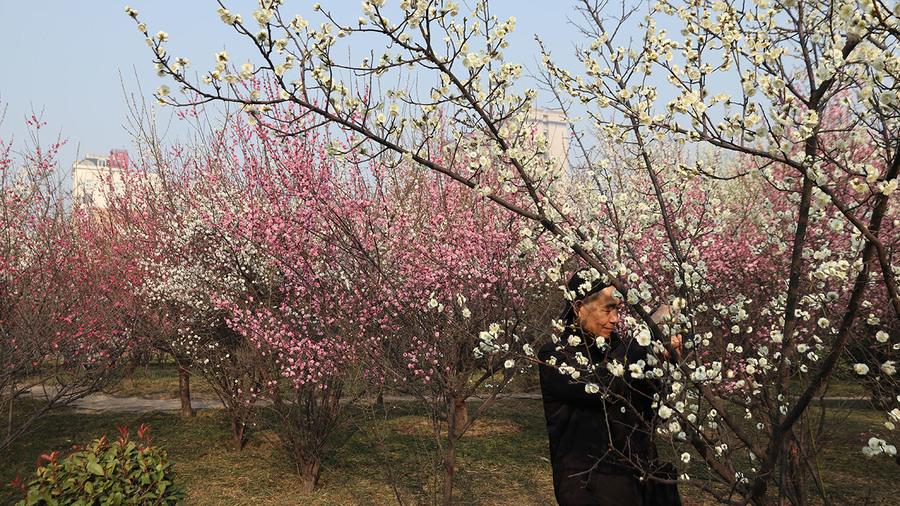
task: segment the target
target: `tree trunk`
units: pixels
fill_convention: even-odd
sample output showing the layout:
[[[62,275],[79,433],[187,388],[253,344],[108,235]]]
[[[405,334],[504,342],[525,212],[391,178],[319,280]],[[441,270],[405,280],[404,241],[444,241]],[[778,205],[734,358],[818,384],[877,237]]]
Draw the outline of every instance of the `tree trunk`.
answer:
[[[244,445],[245,441],[244,437],[245,429],[245,424],[241,421],[236,418],[232,416],[231,421],[233,441],[233,446],[236,451],[241,451]]]
[[[461,396],[455,396],[452,401],[453,405],[451,409],[451,416],[452,420],[450,430],[451,428],[452,435],[458,438],[462,435],[462,431],[468,421],[468,415],[467,411],[466,398]]]
[[[785,440],[784,447],[784,456],[783,469],[782,473],[785,478],[782,484],[782,489],[779,500],[786,495],[789,503],[794,504],[808,504],[808,499],[806,491],[807,483],[805,469],[799,449],[800,442],[792,435]]]
[[[315,488],[319,476],[321,463],[319,459],[314,457],[300,457],[298,464],[301,481],[301,492],[306,493],[312,492]]]
[[[451,399],[450,406],[450,411],[448,419],[448,430],[447,447],[443,457],[444,475],[443,498],[443,505],[448,506],[452,504],[452,494],[453,476],[455,469],[455,456],[457,444],[468,421],[468,415],[466,401],[466,397],[462,396],[455,396]]]
[[[190,389],[190,375],[189,366],[181,361],[176,359],[178,365],[179,383],[179,395],[181,403],[181,412],[182,416],[189,417],[195,416],[195,412],[192,407]]]
[[[444,458],[444,475],[443,498],[443,506],[452,506],[452,494],[453,476],[455,468],[455,456],[458,439],[450,434],[448,440],[448,444]]]

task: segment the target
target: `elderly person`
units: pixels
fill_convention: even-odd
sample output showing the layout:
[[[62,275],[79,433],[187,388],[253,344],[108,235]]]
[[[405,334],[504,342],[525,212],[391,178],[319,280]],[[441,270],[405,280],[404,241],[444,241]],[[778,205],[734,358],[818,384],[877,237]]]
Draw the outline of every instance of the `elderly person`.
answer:
[[[657,380],[631,377],[629,366],[652,357],[650,349],[629,338],[621,338],[615,332],[621,306],[612,286],[587,280],[587,270],[580,270],[569,280],[568,289],[576,294],[571,302],[567,301],[561,317],[565,327],[558,343],[550,342],[540,349],[540,380],[549,440],[555,494],[560,505],[614,505],[618,506],[681,505],[674,479],[674,468],[659,465],[653,438],[653,396],[661,388]],[[672,341],[673,346],[681,345],[678,338]]]

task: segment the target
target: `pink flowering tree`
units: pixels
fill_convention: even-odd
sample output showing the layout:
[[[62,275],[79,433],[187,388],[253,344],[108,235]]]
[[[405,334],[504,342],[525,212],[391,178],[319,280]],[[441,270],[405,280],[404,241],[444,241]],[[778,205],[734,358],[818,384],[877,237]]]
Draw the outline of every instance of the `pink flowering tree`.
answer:
[[[350,191],[352,181],[341,179],[333,162],[325,157],[323,143],[314,135],[282,142],[233,116],[225,128],[207,133],[203,150],[197,153],[184,146],[164,151],[159,142],[147,147],[153,155],[145,162],[158,170],[153,178],[138,171],[126,178],[127,195],[116,202],[118,216],[139,248],[147,275],[143,287],[146,304],[166,312],[176,331],[160,345],[184,358],[217,392],[232,420],[234,448],[241,449],[246,439],[246,429],[260,405],[274,412],[279,436],[300,473],[305,490],[315,486],[327,440],[342,411],[343,381],[357,370],[353,351],[372,322],[370,305],[343,259],[350,242],[343,227],[353,224],[349,216],[364,216],[365,202]]]
[[[299,471],[304,490],[311,491],[318,480],[322,459],[330,435],[344,409],[345,382],[365,370],[357,361],[357,348],[379,341],[378,305],[373,303],[350,257],[368,241],[362,229],[369,203],[352,189],[359,185],[351,173],[342,177],[339,166],[325,155],[323,142],[313,133],[280,141],[265,131],[243,124],[234,127],[235,145],[241,146],[242,172],[249,192],[259,196],[259,203],[225,225],[230,233],[256,245],[264,252],[276,286],[269,294],[247,295],[240,300],[222,301],[219,306],[229,311],[228,325],[255,346],[264,360],[268,382],[256,395],[267,400],[279,423],[278,434]]]
[[[371,261],[364,269],[381,288],[385,308],[393,317],[379,348],[366,356],[387,388],[413,396],[429,409],[444,473],[443,502],[451,503],[456,450],[460,439],[520,369],[529,365],[529,360],[546,336],[551,312],[559,309],[548,305],[554,290],[537,273],[552,264],[551,248],[538,239],[532,242],[527,224],[515,215],[499,211],[473,194],[432,174],[410,166],[395,167],[390,177],[382,179],[381,218],[373,229],[379,249],[365,257]],[[478,398],[471,410],[466,401]]]
[[[66,194],[61,190],[55,157],[59,142],[43,147],[38,136],[46,124],[33,115],[28,122],[33,141],[22,156],[20,167],[8,144],[0,143],[0,176],[2,180],[0,207],[5,225],[1,228],[0,273],[0,407],[11,415],[0,438],[0,452],[43,414],[100,390],[119,379],[131,359],[144,351],[144,339],[137,325],[141,317],[133,295],[138,273],[135,265],[121,260],[124,246],[101,218],[82,208],[67,209]],[[26,396],[36,399],[25,407],[12,405]]]
[[[327,157],[310,132],[276,141],[269,128],[240,129],[241,145],[257,147],[241,152],[248,186],[269,200],[247,212],[239,228],[262,244],[279,271],[279,295],[268,300],[249,300],[235,306],[229,324],[269,352],[277,372],[292,388],[270,388],[262,395],[271,399],[280,418],[289,422],[282,433],[304,476],[318,476],[319,452],[337,416],[342,386],[347,374],[362,374],[374,385],[414,396],[431,411],[444,474],[444,499],[450,501],[456,448],[459,439],[525,362],[516,351],[532,349],[547,325],[546,286],[532,274],[549,261],[549,248],[536,246],[523,222],[513,215],[498,214],[475,197],[428,174],[407,166],[384,167],[353,156],[336,161]],[[477,393],[486,395],[470,415],[466,401]]]

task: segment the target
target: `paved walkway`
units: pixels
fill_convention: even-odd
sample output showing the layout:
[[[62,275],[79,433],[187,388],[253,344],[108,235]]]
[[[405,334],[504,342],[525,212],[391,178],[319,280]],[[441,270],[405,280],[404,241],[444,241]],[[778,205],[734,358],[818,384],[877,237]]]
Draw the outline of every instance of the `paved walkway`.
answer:
[[[87,396],[70,404],[69,408],[78,413],[87,413],[108,411],[127,412],[179,411],[181,407],[180,399],[152,399],[133,397],[122,397],[99,393]],[[829,405],[833,406],[853,404],[858,405],[868,405],[871,401],[866,397],[826,397],[823,401]],[[192,396],[192,408],[196,410],[200,409],[221,408],[222,404],[217,398],[201,396]],[[497,399],[520,399],[539,400],[542,396],[538,393],[512,393],[498,395]],[[410,401],[415,400],[410,396],[403,396],[387,395],[383,398],[388,401]],[[32,395],[36,398],[41,395]]]
[[[107,411],[130,412],[173,411],[180,411],[181,407],[180,399],[176,398],[168,399],[159,399],[115,396],[103,393],[95,393],[69,403],[67,408],[79,413],[86,413]],[[192,409],[219,408],[223,405],[217,398],[204,396],[192,396]],[[48,395],[54,395],[53,391],[46,391],[43,387],[37,386],[24,394],[25,397],[38,398],[44,398]]]
[[[133,397],[121,397],[104,394],[92,394],[74,402],[69,406],[74,412],[84,413],[108,411],[129,412],[175,411],[181,411],[181,399],[149,399]],[[217,398],[196,397],[192,396],[191,403],[193,409],[218,408],[223,406]]]
[[[177,398],[169,399],[154,399],[134,397],[123,397],[100,393],[96,393],[77,400],[69,404],[68,408],[77,413],[88,413],[108,411],[125,412],[181,411],[181,400]],[[192,396],[191,402],[193,410],[213,408],[221,408],[222,404],[216,397]],[[498,399],[541,399],[541,395],[536,393],[499,394]],[[385,395],[385,401],[410,401],[414,399],[409,396],[397,396]],[[33,389],[29,397],[41,397],[45,394],[37,389]]]

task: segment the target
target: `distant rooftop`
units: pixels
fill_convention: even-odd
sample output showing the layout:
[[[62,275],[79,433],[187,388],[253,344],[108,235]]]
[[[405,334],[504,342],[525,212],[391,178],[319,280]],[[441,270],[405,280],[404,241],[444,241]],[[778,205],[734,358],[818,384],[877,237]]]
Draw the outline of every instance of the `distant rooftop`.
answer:
[[[73,168],[88,168],[92,167],[103,168],[127,168],[129,161],[128,151],[121,149],[113,149],[106,155],[87,153],[83,159],[74,163]]]

